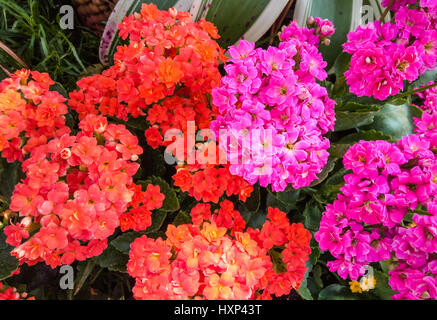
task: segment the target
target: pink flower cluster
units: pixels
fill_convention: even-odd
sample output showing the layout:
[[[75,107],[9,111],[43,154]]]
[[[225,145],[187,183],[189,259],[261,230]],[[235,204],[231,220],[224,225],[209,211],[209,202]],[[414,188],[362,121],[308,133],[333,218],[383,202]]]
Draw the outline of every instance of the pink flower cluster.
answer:
[[[325,20],[315,19],[311,23],[316,29],[301,28],[294,22],[284,29],[280,36],[281,41],[278,47],[269,47],[266,51],[261,48],[254,49],[254,44],[243,40],[238,45],[228,48],[232,63],[225,66],[227,75],[222,78],[221,85],[213,90],[213,104],[218,107],[219,115],[210,127],[220,139],[220,148],[226,148],[231,174],[244,177],[251,185],[258,181],[264,187],[271,184],[273,191],[283,191],[290,183],[295,189],[307,186],[314,180],[325,164],[329,155],[327,151],[330,145],[329,140],[321,136],[333,129],[335,120],[334,109],[335,102],[328,97],[327,90],[316,82],[326,79],[327,75],[324,69],[327,65],[318,50],[320,37],[325,38],[333,33],[334,29],[331,23]],[[221,131],[230,137],[230,141],[224,140]]]
[[[365,26],[359,26],[355,31],[348,34],[348,42],[343,45],[346,52],[352,55],[349,70],[345,72],[347,83],[350,87],[350,91],[358,96],[373,96],[377,99],[384,100],[389,96],[394,96],[404,88],[404,81],[413,81],[426,71],[437,68],[437,32],[436,28],[437,18],[437,6],[421,0],[422,7],[418,9],[411,9],[407,6],[402,6],[396,13],[394,23],[388,22],[382,25],[380,21],[376,21]]]
[[[423,103],[421,103],[418,107],[425,111],[426,112],[431,113],[435,113],[437,110],[437,87],[432,87],[424,91],[415,94],[418,96],[422,99],[423,99]],[[431,85],[435,82],[431,81],[426,85]]]
[[[75,136],[66,134],[34,149],[29,159],[23,162],[23,170],[26,174],[26,178],[16,186],[11,199],[10,209],[18,212],[22,219],[15,224],[11,224],[5,228],[8,243],[16,248],[11,252],[23,263],[33,265],[42,261],[54,268],[60,265],[70,264],[76,260],[80,260],[99,255],[107,247],[107,239],[119,225],[119,216],[127,210],[127,205],[131,202],[134,191],[129,189],[132,183],[132,177],[138,169],[139,164],[134,162],[142,152],[142,148],[138,146],[138,139],[127,130],[124,125],[108,124],[104,116],[88,115],[79,124],[80,132]]]
[[[391,11],[397,11],[402,7],[406,6],[410,4],[414,4],[418,1],[416,0],[383,0],[381,4],[384,7],[388,7],[392,1],[394,1],[393,2],[390,8]]]
[[[435,255],[437,251],[437,203],[435,199],[437,192],[437,159],[433,151],[437,149],[437,134],[432,137],[419,134],[404,137],[396,144],[385,141],[361,141],[349,149],[344,157],[344,166],[353,172],[345,176],[345,184],[342,188],[337,200],[327,206],[321,221],[320,230],[315,234],[315,238],[319,243],[321,250],[329,250],[336,260],[328,262],[331,271],[336,272],[345,279],[349,276],[353,281],[365,273],[365,268],[369,263],[392,259],[398,265],[391,273],[390,284],[394,290],[400,291],[392,298],[397,299],[437,299],[437,272]]]

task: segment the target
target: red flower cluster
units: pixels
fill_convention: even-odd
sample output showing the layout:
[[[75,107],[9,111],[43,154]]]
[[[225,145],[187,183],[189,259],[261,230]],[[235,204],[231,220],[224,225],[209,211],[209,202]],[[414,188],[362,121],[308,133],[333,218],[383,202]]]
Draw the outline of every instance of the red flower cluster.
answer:
[[[222,203],[222,209],[212,215],[208,204],[199,204],[191,211],[195,224],[169,225],[166,233],[167,239],[159,238],[155,240],[144,236],[138,238],[131,244],[130,259],[127,266],[129,274],[137,279],[133,291],[135,299],[270,299],[272,294],[281,295],[289,293],[292,288],[298,288],[305,275],[305,263],[310,252],[309,242],[312,235],[299,224],[290,225],[284,212],[269,208],[270,229],[241,231],[244,227],[244,221],[235,209],[230,201]],[[274,241],[275,245],[285,246],[282,252],[282,257],[278,247],[264,246],[264,241],[268,238],[276,237],[272,233],[286,233],[286,237]],[[287,266],[280,269],[279,264]],[[231,236],[227,231],[232,228]]]
[[[173,178],[175,182],[174,185],[180,188],[183,192],[187,192],[198,201],[211,202],[218,203],[220,197],[226,193],[227,196],[238,195],[240,200],[245,201],[251,194],[254,188],[248,182],[241,177],[232,175],[229,171],[229,166],[219,167],[212,165],[200,166],[180,166]]]
[[[24,293],[19,293],[16,288],[12,287],[8,287],[6,288],[0,281],[0,300],[35,300],[35,298],[33,297],[28,297],[27,293],[23,292]]]
[[[152,210],[161,208],[165,197],[165,195],[160,192],[160,187],[149,184],[145,192],[143,192],[140,185],[132,184],[131,188],[134,192],[133,199],[129,205],[131,207],[129,211],[124,213],[120,216],[120,227],[123,232],[132,229],[135,231],[145,231],[151,224],[151,220]]]
[[[260,231],[249,227],[247,231],[256,242],[263,248],[269,251],[272,257],[282,258],[283,263],[276,266],[276,270],[271,269],[267,272],[264,280],[269,284],[265,293],[272,295],[279,296],[289,293],[292,288],[298,289],[305,276],[306,268],[306,262],[311,252],[310,244],[311,234],[301,223],[290,224],[288,219],[285,213],[276,208],[268,208],[267,220]],[[279,274],[279,270],[285,271]]]
[[[18,211],[22,220],[6,227],[7,243],[17,247],[11,252],[23,263],[33,265],[42,261],[54,268],[60,265],[70,264],[74,261],[100,255],[107,245],[107,239],[119,225],[119,216],[126,211],[128,205],[132,200],[133,192],[129,188],[132,184],[132,177],[138,169],[139,164],[134,162],[142,152],[142,148],[138,146],[138,139],[129,132],[123,125],[109,124],[103,116],[88,115],[78,124],[81,130],[76,136],[64,135],[34,149],[29,159],[23,162],[22,166],[26,176],[22,183],[17,184],[11,199],[10,210]]]
[[[210,101],[210,92],[219,82],[221,77],[218,68],[219,62],[225,59],[223,52],[214,39],[219,38],[216,28],[210,23],[203,20],[193,23],[188,12],[178,12],[174,9],[160,12],[154,4],[143,4],[141,12],[126,17],[119,27],[119,34],[124,39],[129,38],[129,44],[118,47],[114,57],[115,65],[100,74],[82,79],[77,83],[80,89],[70,94],[70,106],[78,112],[81,118],[88,114],[100,113],[127,120],[129,115],[136,117],[147,114],[147,119],[154,127],[146,131],[147,142],[154,148],[162,144],[163,135],[168,128],[185,130],[187,121],[195,120],[199,128],[207,128],[214,114]]]
[[[41,73],[24,69],[16,72],[6,79],[0,82],[0,152],[10,163],[16,160],[23,161],[24,155],[28,154],[37,146],[46,144],[48,139],[55,137],[59,137],[71,131],[65,124],[65,119],[64,115],[68,112],[67,107],[64,103],[65,99],[57,92],[49,90],[50,86],[54,83],[47,73]]]

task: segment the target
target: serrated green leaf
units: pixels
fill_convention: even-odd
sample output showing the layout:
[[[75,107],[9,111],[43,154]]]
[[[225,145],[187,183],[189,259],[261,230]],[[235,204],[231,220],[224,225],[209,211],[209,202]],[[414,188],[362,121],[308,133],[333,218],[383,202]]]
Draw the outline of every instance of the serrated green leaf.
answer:
[[[334,168],[336,164],[337,159],[335,158],[330,158],[327,163],[319,174],[317,174],[318,179],[313,181],[309,186],[309,187],[313,187],[321,183],[327,178],[329,174]]]
[[[348,174],[348,173],[352,172],[351,170],[347,170],[343,167],[334,173],[326,180],[325,185],[336,185],[343,184],[344,182],[344,175]]]
[[[19,181],[22,173],[20,164],[18,162],[8,163],[4,158],[0,158],[0,179],[2,182],[0,185],[0,195],[3,199],[5,201],[9,203],[11,196],[16,185]]]
[[[385,104],[381,109],[381,111],[375,114],[373,123],[363,128],[363,129],[367,130],[374,129],[383,133],[391,136],[393,140],[398,140],[405,136],[413,133],[415,125],[414,124],[414,117],[420,116],[421,112],[417,107],[407,105],[407,104],[398,106],[390,104]]]
[[[261,197],[260,194],[260,188],[258,183],[253,186],[253,191],[250,197],[245,200],[244,205],[249,212],[256,212],[259,210]]]
[[[339,140],[338,144],[347,144],[351,145],[356,143],[360,141],[361,140],[368,141],[387,140],[391,140],[392,138],[391,136],[380,131],[374,130],[376,129],[373,129],[369,130],[361,130],[357,133],[354,133],[346,136]]]
[[[346,287],[339,284],[331,284],[320,291],[318,298],[320,300],[360,300],[360,294],[355,294],[351,292],[349,288],[346,288]]]
[[[136,118],[132,117],[129,117],[128,121],[126,122],[125,123],[127,127],[133,128],[138,130],[145,131],[148,127],[148,122],[145,116],[140,116]]]
[[[185,211],[181,210],[176,216],[172,223],[173,225],[178,226],[184,224],[191,224],[192,222],[190,214]]]
[[[304,279],[301,284],[297,291],[300,296],[305,300],[314,300],[314,298],[309,289],[308,286],[309,275],[312,270],[312,265],[309,260],[306,263],[306,267],[307,269],[305,273]]]
[[[313,200],[310,200],[306,205],[304,211],[303,210],[303,215],[305,219],[304,221],[305,228],[306,228],[312,231],[318,231],[319,228],[322,215],[322,212],[317,202]]]
[[[338,158],[343,158],[344,155],[349,148],[350,146],[350,144],[331,143],[329,150],[328,148],[328,153],[329,153],[331,157]]]
[[[436,81],[437,79],[437,69],[433,70],[431,70],[427,71],[423,74],[415,81],[411,84],[411,87],[414,88],[422,86],[427,84],[432,81]]]
[[[388,281],[389,279],[388,274],[380,271],[378,270],[374,270],[374,275],[376,282],[376,284],[374,290],[374,294],[378,296],[380,298],[384,300],[390,300],[392,296],[396,294],[396,293],[390,286]]]
[[[371,124],[374,120],[375,115],[380,111],[380,107],[375,105],[364,105],[357,103],[349,102],[345,104],[341,104],[336,107],[336,118],[335,127],[334,131],[342,131],[367,125]]]
[[[211,7],[209,8],[206,16],[206,20],[211,21],[217,28],[221,38],[217,40],[220,45],[225,48],[237,42],[254,23],[259,16],[269,4],[270,0],[243,1],[239,0],[216,0],[211,3]]]
[[[329,70],[334,63],[337,57],[343,50],[342,44],[347,41],[347,35],[351,29],[352,18],[354,14],[354,10],[360,10],[359,6],[354,6],[352,0],[315,0],[311,1],[301,1],[300,5],[309,5],[309,10],[305,11],[303,15],[299,15],[299,12],[295,12],[294,19],[300,22],[301,26],[305,24],[308,16],[319,17],[324,19],[328,19],[333,22],[336,29],[334,34],[331,38],[331,42],[329,46],[321,45],[320,50],[323,56],[324,60],[328,62],[327,70]]]
[[[105,249],[101,255],[95,258],[95,262],[103,268],[107,268],[112,271],[116,271],[126,273],[126,265],[129,258],[127,254],[122,253],[114,247],[110,245],[107,249]]]
[[[247,223],[246,226],[255,229],[261,229],[266,220],[266,213],[262,211],[258,211],[258,212],[249,214],[249,218]]]
[[[164,222],[167,216],[167,212],[163,212],[165,211],[158,210],[158,211],[153,213],[152,216],[152,225],[147,228],[146,233],[146,234],[150,234],[156,232],[160,229]]]
[[[124,254],[128,254],[130,250],[130,246],[133,241],[137,238],[145,234],[144,230],[139,232],[135,231],[130,231],[132,232],[127,232],[123,233],[119,236],[110,242],[110,246],[111,245],[122,253]]]

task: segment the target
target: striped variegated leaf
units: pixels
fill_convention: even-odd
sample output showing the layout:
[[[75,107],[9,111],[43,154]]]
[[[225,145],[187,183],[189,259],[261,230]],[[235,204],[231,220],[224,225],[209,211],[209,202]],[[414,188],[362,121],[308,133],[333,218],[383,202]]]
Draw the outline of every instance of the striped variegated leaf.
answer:
[[[358,25],[364,24],[381,18],[384,7],[380,6],[381,0],[297,0],[294,15],[294,20],[297,20],[300,26],[305,26],[307,18],[310,16],[328,19],[333,22],[336,29],[335,33],[331,38],[331,44],[320,48],[324,58],[328,63],[328,70],[332,67],[337,56],[343,51],[342,44],[347,41],[347,34],[351,31],[356,29]],[[384,21],[389,21],[390,17],[388,14]]]
[[[194,20],[198,20],[204,18],[216,25],[221,36],[218,42],[224,49],[235,43],[241,38],[255,42],[263,36],[268,31],[287,5],[287,4],[295,0],[187,0],[119,0],[113,12],[109,18],[101,41],[100,50],[100,59],[103,64],[107,65],[111,63],[112,58],[117,46],[121,44],[117,29],[118,24],[122,21],[124,17],[138,11],[139,13],[142,3],[155,3],[159,9],[164,10],[174,7],[178,10],[185,11],[189,11]]]

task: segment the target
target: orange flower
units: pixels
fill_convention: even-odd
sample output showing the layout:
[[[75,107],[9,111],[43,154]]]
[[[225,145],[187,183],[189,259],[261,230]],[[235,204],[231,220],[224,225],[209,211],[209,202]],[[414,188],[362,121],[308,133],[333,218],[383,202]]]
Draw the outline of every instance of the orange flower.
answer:
[[[161,82],[165,84],[168,88],[172,87],[182,79],[184,74],[182,72],[180,63],[170,58],[166,58],[166,59],[160,62],[157,70],[158,78]]]
[[[226,234],[227,229],[223,227],[218,227],[214,224],[206,223],[203,224],[203,226],[201,232],[202,235],[208,242],[213,243],[219,242],[221,237],[225,234]]]

